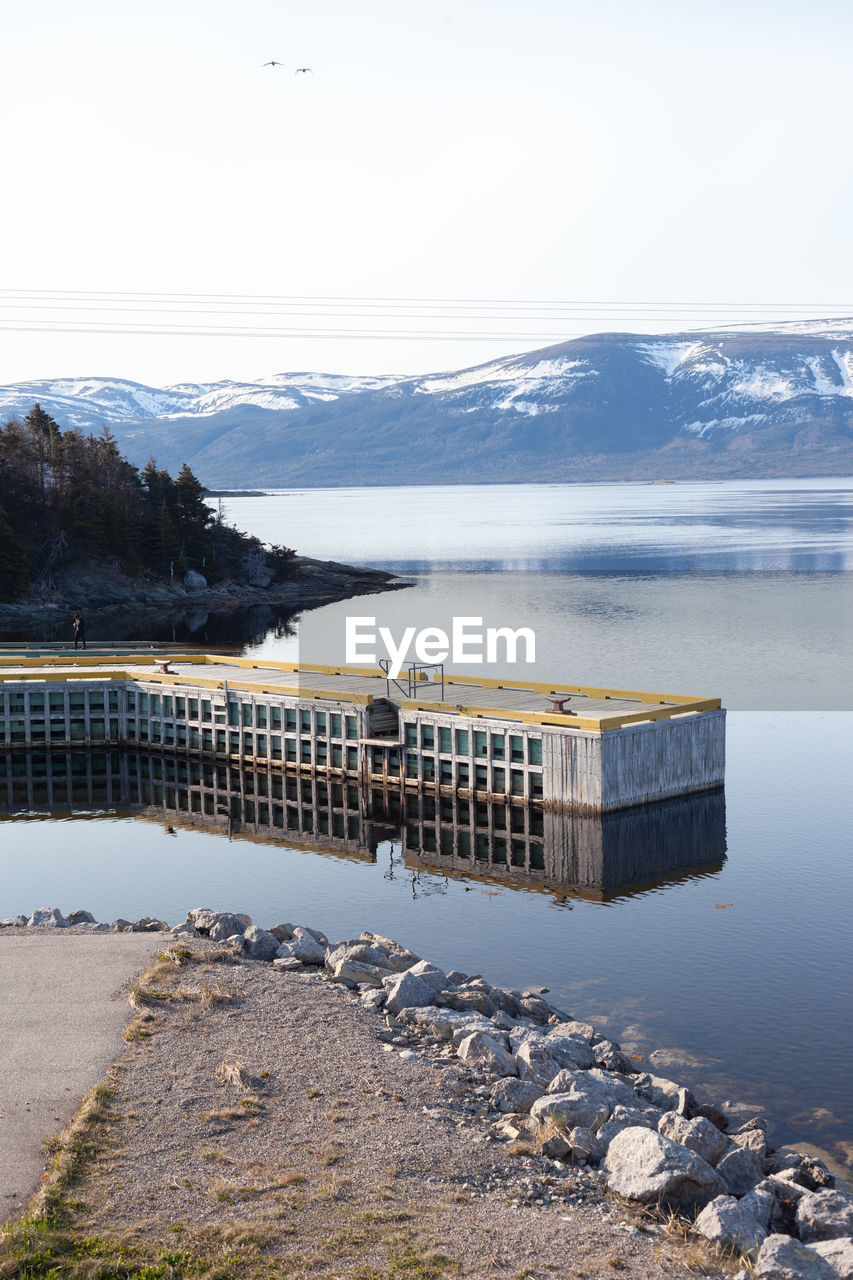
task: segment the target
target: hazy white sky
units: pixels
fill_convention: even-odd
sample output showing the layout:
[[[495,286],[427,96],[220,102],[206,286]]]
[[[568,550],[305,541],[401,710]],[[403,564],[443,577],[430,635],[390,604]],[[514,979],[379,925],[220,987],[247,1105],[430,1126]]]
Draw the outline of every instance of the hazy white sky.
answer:
[[[43,0],[4,8],[0,29],[3,170],[0,382],[63,375],[117,375],[154,383],[253,377],[289,370],[400,372],[458,367],[589,331],[693,327],[707,320],[853,312],[853,259],[850,251],[853,6],[846,0],[408,0]],[[442,340],[165,335],[163,326],[436,333]],[[448,300],[583,303],[557,312],[449,307]],[[226,305],[185,298],[170,309],[142,294],[267,296],[275,301]],[[60,332],[56,326],[155,328],[155,333]],[[60,292],[132,294],[128,299],[55,299]],[[401,308],[376,299],[440,299],[434,308]],[[447,334],[506,335],[502,341],[461,341]]]

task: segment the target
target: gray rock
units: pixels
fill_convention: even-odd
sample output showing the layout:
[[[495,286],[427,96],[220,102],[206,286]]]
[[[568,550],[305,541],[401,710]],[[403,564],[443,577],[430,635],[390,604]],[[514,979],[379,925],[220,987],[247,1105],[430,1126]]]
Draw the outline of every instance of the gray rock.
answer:
[[[293,933],[293,937],[300,937],[306,935],[311,937],[324,948],[324,955],[329,945],[327,936],[321,931],[302,925],[304,926],[294,926]]]
[[[749,1213],[749,1206],[732,1196],[722,1195],[711,1201],[698,1216],[695,1223],[695,1229],[706,1238],[719,1244],[745,1252],[756,1251],[766,1238],[767,1230]]]
[[[417,1026],[429,1031],[439,1038],[451,1041],[456,1048],[465,1036],[475,1031],[480,1031],[495,1038],[504,1043],[506,1038],[491,1020],[476,1013],[460,1013],[455,1011],[427,1006],[402,1008],[399,1015],[407,1024]],[[387,992],[389,985],[382,980]]]
[[[541,1025],[547,1024],[553,1011],[550,1005],[540,998],[531,994],[527,994],[518,997],[518,1003],[524,1014]]]
[[[612,1108],[608,1101],[603,1101],[600,1094],[577,1091],[562,1093],[546,1094],[531,1106],[530,1115],[540,1125],[551,1123],[568,1132],[578,1126],[594,1128],[603,1124],[609,1118]]]
[[[521,1044],[516,1054],[519,1074],[523,1080],[527,1080],[542,1087],[547,1087],[560,1071],[562,1065],[548,1051],[542,1042],[528,1040]]]
[[[383,977],[387,976],[388,970],[355,958],[345,958],[339,960],[334,967],[333,974],[334,980],[347,984],[357,985],[364,984],[378,988],[382,988]]]
[[[192,925],[201,936],[208,936],[219,920],[226,918],[237,922],[237,927],[230,929],[229,932],[241,932],[252,923],[251,917],[241,913],[226,912],[210,908],[193,908],[187,912],[187,924]]]
[[[638,1099],[624,1077],[596,1068],[590,1070],[561,1073],[560,1079],[571,1080],[568,1091],[576,1090],[600,1096],[612,1109],[617,1106],[632,1107],[637,1105]]]
[[[724,1179],[729,1194],[742,1197],[755,1187],[764,1177],[764,1167],[763,1162],[756,1153],[746,1148],[736,1147],[719,1160],[717,1170]]]
[[[90,912],[80,909],[75,909],[66,916],[66,925],[71,926],[87,923],[92,924],[96,923],[95,917]]]
[[[595,1067],[626,1074],[636,1072],[633,1064],[616,1043],[606,1038],[602,1037],[593,1042],[592,1047]]]
[[[812,1190],[834,1189],[836,1184],[834,1176],[820,1159],[810,1156],[803,1156],[799,1169],[800,1176],[803,1184]]]
[[[658,1131],[698,1154],[709,1164],[716,1165],[726,1151],[729,1144],[727,1138],[709,1121],[702,1116],[689,1120],[675,1112],[664,1112],[658,1123]]]
[[[594,1067],[595,1055],[590,1043],[582,1036],[567,1033],[565,1029],[568,1024],[561,1024],[548,1034],[545,1040],[547,1051],[557,1062],[560,1068],[576,1068],[582,1070]]]
[[[28,917],[21,915],[22,916],[8,917],[0,920],[0,927],[4,928],[21,927],[26,926],[28,922]]]
[[[604,1156],[605,1149],[593,1130],[585,1126],[576,1126],[569,1135],[572,1155],[576,1161],[596,1165],[600,1163]]]
[[[67,922],[61,911],[56,907],[36,909],[27,921],[28,927],[46,927],[61,928],[66,927]]]
[[[663,1203],[673,1205],[704,1204],[724,1192],[725,1187],[719,1174],[699,1156],[653,1130],[641,1127],[623,1129],[609,1143],[604,1165],[609,1189],[639,1203]]]
[[[753,1151],[762,1161],[767,1153],[767,1144],[764,1132],[759,1128],[753,1127],[730,1134],[731,1140],[736,1146]]]
[[[436,995],[449,985],[447,975],[441,970],[427,961],[420,960],[405,971],[425,984]]]
[[[801,1239],[806,1242],[834,1239],[853,1235],[853,1198],[838,1190],[825,1190],[805,1193],[799,1201],[796,1212],[796,1223]]]
[[[563,1160],[572,1154],[572,1146],[570,1141],[561,1135],[553,1135],[541,1143],[541,1153],[545,1156],[553,1160]]]
[[[270,961],[276,956],[279,946],[278,940],[272,934],[256,925],[249,925],[242,934],[245,953],[252,958],[264,961]]]
[[[243,935],[252,922],[245,917],[230,913],[219,913],[216,919],[210,927],[208,936],[215,941],[221,941],[236,934]]]
[[[719,1129],[726,1132],[729,1126],[729,1120],[724,1111],[713,1104],[705,1103],[694,1108],[694,1117],[702,1117],[706,1118]]]
[[[266,935],[275,941],[276,947],[273,953],[276,958],[295,958],[305,965],[324,965],[326,956],[326,946],[318,940],[318,935],[313,931],[301,926],[296,926],[293,931],[293,935],[290,941],[279,944],[277,939],[271,934]]]
[[[394,971],[388,962],[388,953],[384,950],[363,941],[337,943],[327,951],[325,960],[326,966],[330,971],[334,972],[337,965],[344,961],[360,961],[384,969],[386,975]]]
[[[382,1008],[384,1001],[384,990],[373,988],[362,992],[360,996],[361,1004],[370,1010],[377,1011]]]
[[[542,1095],[542,1089],[533,1082],[512,1077],[505,1077],[498,1080],[492,1087],[491,1091],[493,1103],[497,1110],[503,1113],[528,1113],[531,1107]]]
[[[842,1280],[853,1280],[853,1237],[847,1237],[818,1242],[809,1246],[825,1261],[830,1263]]]
[[[769,1231],[774,1222],[778,1203],[778,1199],[772,1182],[765,1179],[742,1198],[739,1202],[749,1214],[762,1226]]]
[[[565,1035],[576,1037],[586,1040],[591,1045],[597,1035],[596,1029],[592,1024],[574,1020],[568,1020],[555,1027],[547,1033],[547,1038],[551,1039]]]
[[[385,1010],[393,1014],[399,1014],[403,1009],[428,1006],[432,1003],[435,993],[434,989],[414,974],[409,969],[395,976],[386,978],[383,983],[386,994]]]
[[[456,986],[462,985],[468,981],[469,975],[461,971],[452,970],[447,973],[448,981]]]
[[[838,1280],[838,1273],[833,1266],[819,1255],[816,1250],[785,1235],[774,1234],[767,1237],[760,1249],[753,1273],[754,1280]]]
[[[461,1060],[471,1067],[504,1077],[517,1074],[518,1068],[515,1058],[494,1038],[479,1032],[474,1032],[463,1039],[459,1045],[458,1054]]]
[[[627,1107],[619,1105],[615,1107],[611,1117],[599,1129],[597,1135],[605,1151],[616,1134],[629,1127],[640,1127],[657,1128],[661,1113],[655,1108],[640,1109],[636,1107]]]
[[[693,1102],[692,1095],[674,1081],[648,1073],[639,1073],[632,1079],[633,1086],[638,1095],[647,1099],[662,1110],[682,1110]],[[692,1108],[692,1113],[696,1114],[695,1103]]]
[[[186,591],[193,592],[201,591],[207,589],[208,585],[207,579],[200,573],[191,569],[184,574],[183,584]]]
[[[288,941],[292,938],[294,926],[289,923],[282,923],[272,927],[269,931],[278,939],[279,943]]]
[[[164,932],[169,931],[169,927],[167,923],[159,919],[152,917],[143,917],[133,923],[131,931],[139,933]]]
[[[110,923],[110,932],[119,933],[133,932],[133,925],[130,921],[120,918]]]
[[[303,970],[304,967],[301,961],[294,957],[290,956],[286,957],[278,957],[273,959],[272,963],[272,967],[277,970],[285,972],[294,972]]]

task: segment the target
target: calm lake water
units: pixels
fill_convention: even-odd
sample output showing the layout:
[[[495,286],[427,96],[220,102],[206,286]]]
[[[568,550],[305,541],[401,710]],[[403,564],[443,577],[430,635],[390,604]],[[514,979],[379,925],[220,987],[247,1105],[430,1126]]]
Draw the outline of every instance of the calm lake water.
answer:
[[[535,665],[496,665],[486,672],[722,697],[728,709],[726,795],[576,828],[577,845],[590,855],[582,868],[550,866],[528,875],[455,858],[437,867],[390,823],[353,854],[330,840],[252,839],[177,826],[174,837],[149,802],[147,821],[133,816],[139,796],[74,791],[74,815],[35,815],[18,802],[2,826],[0,915],[48,904],[89,907],[100,919],[151,914],[178,920],[193,904],[221,905],[250,912],[259,922],[304,921],[340,937],[368,928],[397,937],[435,961],[514,986],[548,986],[555,1001],[643,1053],[662,1046],[684,1056],[669,1073],[713,1094],[763,1104],[778,1139],[813,1143],[853,1169],[853,1124],[850,910],[853,893],[851,824],[853,480],[815,480],[666,486],[512,486],[294,491],[225,501],[229,519],[266,540],[295,546],[305,554],[391,567],[414,584],[404,591],[361,598],[303,615],[296,635],[269,633],[250,650],[279,658],[341,661],[345,617],[370,615],[399,633],[404,625],[448,627],[453,615],[480,616],[486,626],[529,626],[537,636]]]

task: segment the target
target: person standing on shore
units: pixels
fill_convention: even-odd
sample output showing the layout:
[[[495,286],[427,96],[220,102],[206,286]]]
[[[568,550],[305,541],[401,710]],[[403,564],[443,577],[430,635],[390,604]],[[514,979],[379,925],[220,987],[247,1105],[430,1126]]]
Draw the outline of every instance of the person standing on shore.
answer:
[[[83,649],[86,649],[85,626],[84,620],[78,612],[74,618],[73,622],[74,638],[74,649],[78,649],[78,644],[81,644]]]

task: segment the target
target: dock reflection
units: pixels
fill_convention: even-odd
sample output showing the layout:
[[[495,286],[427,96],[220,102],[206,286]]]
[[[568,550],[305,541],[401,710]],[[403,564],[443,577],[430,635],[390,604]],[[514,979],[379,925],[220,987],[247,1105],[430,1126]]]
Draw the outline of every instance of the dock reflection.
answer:
[[[197,755],[177,755],[115,748],[94,751],[18,752],[0,756],[0,819],[94,817],[107,813],[211,832],[230,838],[311,850],[324,855],[375,862],[380,845],[391,841],[407,868],[453,878],[480,878],[518,889],[544,891],[558,899],[579,896],[601,901],[646,892],[682,879],[720,872],[726,857],[725,800],[722,789],[594,817],[508,802],[480,801],[429,792],[365,790],[354,779],[306,768],[286,770]]]

